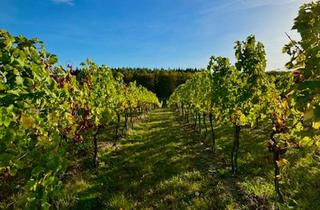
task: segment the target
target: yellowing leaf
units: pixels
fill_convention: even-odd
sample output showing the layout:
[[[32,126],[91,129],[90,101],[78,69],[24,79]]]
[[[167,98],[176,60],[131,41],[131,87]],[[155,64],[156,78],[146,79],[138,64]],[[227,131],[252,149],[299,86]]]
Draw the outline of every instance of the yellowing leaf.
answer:
[[[320,129],[320,121],[316,122],[313,122],[313,128],[316,129]]]
[[[307,136],[303,138],[300,143],[302,147],[303,146],[308,146],[312,145],[312,139],[309,137]]]
[[[69,113],[65,113],[67,114],[65,116],[68,122],[68,123],[73,124],[74,118],[73,120],[73,116]]]
[[[314,111],[313,107],[309,108],[311,107],[308,107],[304,115],[304,119],[307,120],[309,120],[313,118],[314,116]]]
[[[280,167],[284,166],[288,164],[288,161],[286,159],[282,159],[278,161],[277,160],[277,165]]]
[[[23,114],[22,114],[20,119],[20,123],[22,127],[28,129],[28,128],[32,128],[34,124],[35,121],[34,118],[30,117],[32,116],[27,116]]]

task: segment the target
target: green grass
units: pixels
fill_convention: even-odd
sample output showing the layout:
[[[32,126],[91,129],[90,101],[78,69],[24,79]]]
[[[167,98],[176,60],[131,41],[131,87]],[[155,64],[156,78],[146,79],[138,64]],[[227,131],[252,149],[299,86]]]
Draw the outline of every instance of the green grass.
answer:
[[[99,169],[84,168],[68,181],[65,194],[71,196],[69,204],[60,204],[69,209],[259,209],[273,209],[275,204],[273,185],[273,171],[271,155],[267,150],[268,128],[260,129],[243,129],[241,134],[239,160],[239,175],[235,177],[230,176],[230,154],[232,145],[233,133],[232,127],[224,126],[216,129],[217,135],[217,146],[215,152],[211,151],[210,136],[193,131],[192,126],[182,122],[179,116],[167,109],[158,109],[153,112],[133,129],[129,130],[126,137],[111,144],[107,137],[108,132],[104,133],[99,144]],[[288,154],[291,166],[283,174],[290,177],[291,183],[282,183],[288,203],[298,209],[319,209],[320,203],[319,183],[318,178],[320,174],[319,161],[313,160],[308,150],[303,154],[293,151]]]

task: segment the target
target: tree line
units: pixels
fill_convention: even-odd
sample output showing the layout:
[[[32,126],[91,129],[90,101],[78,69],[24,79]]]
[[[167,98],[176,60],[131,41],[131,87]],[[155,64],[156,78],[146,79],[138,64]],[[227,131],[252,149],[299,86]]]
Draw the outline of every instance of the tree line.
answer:
[[[121,73],[124,77],[124,82],[129,83],[135,81],[140,85],[144,86],[149,90],[155,93],[159,99],[163,101],[167,100],[176,88],[178,85],[185,83],[185,81],[191,78],[194,73],[199,71],[199,69],[190,69],[192,68],[186,69],[159,69],[137,68],[112,68],[113,74],[117,74]]]

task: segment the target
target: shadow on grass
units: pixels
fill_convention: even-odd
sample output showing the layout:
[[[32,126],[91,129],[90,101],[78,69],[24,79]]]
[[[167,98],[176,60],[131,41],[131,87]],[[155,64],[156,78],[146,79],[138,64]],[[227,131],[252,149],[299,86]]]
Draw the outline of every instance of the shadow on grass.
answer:
[[[183,130],[171,111],[164,109],[152,112],[148,119],[130,131],[126,139],[123,139],[119,142],[120,146],[100,154],[100,167],[88,182],[93,183],[89,188],[79,194],[80,199],[73,209],[173,209],[185,209],[189,208],[206,209],[211,209],[215,206],[214,202],[221,202],[220,195],[213,190],[211,192],[207,189],[215,187],[212,179],[207,171],[209,163],[200,155],[207,155],[211,152],[203,153],[205,145],[201,145],[198,139]]]
[[[217,143],[215,152],[213,152],[209,134],[205,135],[194,130],[192,125],[183,123],[182,119],[167,109],[160,109],[154,111],[142,122],[129,131],[126,137],[118,141],[116,146],[108,146],[108,137],[100,145],[100,152],[99,156],[100,166],[94,172],[87,170],[83,173],[88,187],[79,191],[78,200],[72,209],[221,209],[272,209],[274,204],[273,172],[272,157],[266,148],[270,129],[266,128],[261,129],[242,129],[241,134],[239,154],[239,173],[237,177],[232,177],[230,171],[230,159],[233,137],[233,128],[225,125],[215,129]],[[283,185],[292,197],[302,203],[301,208],[315,206],[308,204],[308,200],[318,204],[318,193],[309,192],[304,188],[316,190],[319,185],[317,179],[320,173],[318,163],[310,161],[311,157],[304,154],[299,159],[293,160],[298,155],[294,154],[291,159],[295,166],[290,173],[294,175],[290,178],[296,183],[290,186]],[[312,187],[305,183],[299,184],[304,174],[308,174],[307,182],[317,187]]]

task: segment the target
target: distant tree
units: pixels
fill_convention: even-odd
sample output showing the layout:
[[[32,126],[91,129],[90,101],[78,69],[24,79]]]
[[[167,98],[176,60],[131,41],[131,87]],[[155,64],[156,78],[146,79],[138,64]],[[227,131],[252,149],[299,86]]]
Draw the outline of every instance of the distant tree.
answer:
[[[144,86],[149,90],[153,92],[162,100],[167,100],[176,88],[179,85],[184,83],[193,76],[194,73],[199,71],[198,69],[194,69],[190,68],[186,69],[159,69],[139,68],[135,68],[126,67],[122,68],[113,68],[114,75],[121,73],[123,77],[124,82],[128,84],[129,83],[135,81],[140,85]]]

